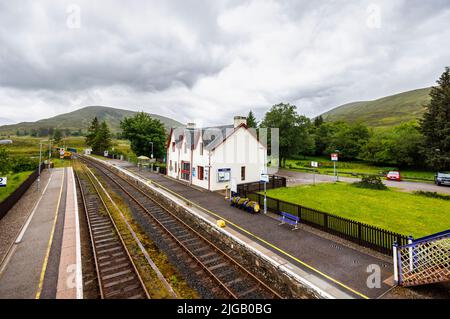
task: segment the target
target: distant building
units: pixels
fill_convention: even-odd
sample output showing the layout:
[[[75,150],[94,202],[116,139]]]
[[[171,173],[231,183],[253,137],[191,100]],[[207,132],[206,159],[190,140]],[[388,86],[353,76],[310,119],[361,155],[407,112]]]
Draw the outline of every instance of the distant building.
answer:
[[[235,124],[197,129],[195,123],[189,123],[187,128],[172,129],[169,136],[167,146],[167,175],[211,191],[223,190],[227,186],[259,181],[261,173],[264,171],[267,151],[266,146],[259,142],[255,131],[248,128],[246,122],[246,118],[237,116],[233,119]]]

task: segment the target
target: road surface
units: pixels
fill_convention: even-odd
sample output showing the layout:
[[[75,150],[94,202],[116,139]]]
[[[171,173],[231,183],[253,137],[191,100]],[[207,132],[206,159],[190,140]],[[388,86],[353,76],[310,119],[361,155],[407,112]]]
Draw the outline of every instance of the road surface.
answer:
[[[390,187],[395,187],[408,192],[419,191],[419,190],[424,191],[435,192],[445,194],[450,194],[450,187],[446,186],[438,186],[434,184],[427,183],[413,182],[407,182],[405,181],[399,182],[383,180],[384,184]],[[293,186],[305,184],[313,184],[313,174],[309,173],[280,169],[277,175],[287,178],[287,182],[288,186]],[[322,175],[316,174],[315,179],[317,183],[331,182],[335,182],[335,177],[328,175]],[[339,177],[339,181],[351,183],[361,180],[359,178]]]

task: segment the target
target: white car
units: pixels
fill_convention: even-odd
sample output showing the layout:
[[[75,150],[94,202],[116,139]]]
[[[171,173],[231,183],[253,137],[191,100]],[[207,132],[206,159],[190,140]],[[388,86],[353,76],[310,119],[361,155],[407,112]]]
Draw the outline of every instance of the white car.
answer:
[[[435,177],[435,181],[436,185],[440,186],[443,185],[450,185],[450,172],[438,172]]]

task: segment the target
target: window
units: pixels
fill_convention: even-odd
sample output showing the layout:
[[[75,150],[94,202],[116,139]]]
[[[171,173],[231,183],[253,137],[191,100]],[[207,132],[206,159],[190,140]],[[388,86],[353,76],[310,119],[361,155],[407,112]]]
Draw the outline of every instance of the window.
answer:
[[[172,142],[172,152],[176,151],[175,150],[175,142]]]
[[[203,143],[200,143],[200,154],[202,157],[203,153]]]
[[[246,174],[246,167],[244,166],[242,167],[241,168],[241,179],[243,182],[246,178],[245,176]]]
[[[197,175],[199,180],[203,180],[204,178],[204,167],[202,166],[198,166],[197,172],[198,170],[198,175]]]

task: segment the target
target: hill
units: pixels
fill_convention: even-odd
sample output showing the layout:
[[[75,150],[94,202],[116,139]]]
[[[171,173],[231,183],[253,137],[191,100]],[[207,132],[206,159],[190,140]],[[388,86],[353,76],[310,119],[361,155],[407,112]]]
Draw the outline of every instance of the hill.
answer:
[[[128,110],[114,108],[101,106],[88,106],[69,113],[62,114],[54,117],[33,122],[25,122],[9,125],[0,126],[0,133],[7,134],[15,134],[19,130],[28,132],[33,129],[46,128],[50,128],[69,129],[74,131],[81,130],[86,131],[90,123],[95,116],[101,121],[106,121],[110,127],[112,132],[118,132],[120,129],[120,121],[126,117],[134,116],[136,112]],[[162,116],[154,114],[150,114],[151,117],[158,119],[164,124],[167,129],[174,126],[180,126],[182,124],[172,119]]]
[[[322,114],[325,121],[342,121],[351,123],[356,122],[361,122],[371,127],[389,127],[413,120],[416,120],[422,117],[425,110],[424,106],[430,101],[429,95],[431,88],[424,88],[411,91],[405,92],[371,101],[363,101],[346,104],[335,108],[327,112]]]

